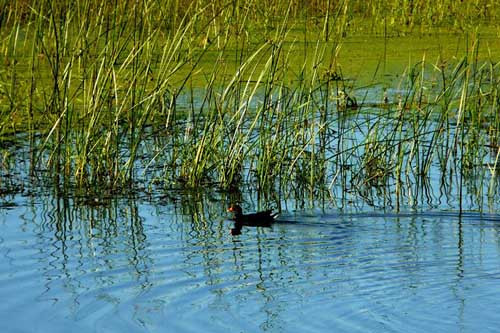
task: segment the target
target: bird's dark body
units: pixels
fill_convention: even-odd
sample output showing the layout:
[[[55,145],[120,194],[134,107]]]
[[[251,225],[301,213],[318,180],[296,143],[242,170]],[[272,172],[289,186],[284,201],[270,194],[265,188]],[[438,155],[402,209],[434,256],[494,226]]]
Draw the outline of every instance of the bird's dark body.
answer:
[[[254,227],[270,227],[275,220],[275,216],[278,215],[272,212],[272,210],[268,210],[260,212],[247,214],[243,214],[240,205],[232,205],[227,211],[234,213],[233,219],[235,223],[234,229],[231,229],[231,234],[236,235],[240,234],[243,226]]]
[[[242,215],[244,214],[235,214],[234,219],[235,223],[240,224],[244,226],[253,226],[258,227],[256,226],[268,227],[274,222],[274,218],[271,210],[265,211]]]

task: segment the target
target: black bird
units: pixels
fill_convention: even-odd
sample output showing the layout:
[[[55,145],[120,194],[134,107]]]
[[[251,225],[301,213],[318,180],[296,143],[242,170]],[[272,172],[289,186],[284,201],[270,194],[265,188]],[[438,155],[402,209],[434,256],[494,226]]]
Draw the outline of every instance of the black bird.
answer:
[[[268,210],[260,212],[248,214],[243,214],[241,206],[234,204],[229,207],[227,211],[234,214],[235,227],[231,229],[230,233],[233,235],[237,235],[241,234],[241,230],[243,226],[256,227],[270,227],[275,220],[277,213],[273,213],[272,210]]]

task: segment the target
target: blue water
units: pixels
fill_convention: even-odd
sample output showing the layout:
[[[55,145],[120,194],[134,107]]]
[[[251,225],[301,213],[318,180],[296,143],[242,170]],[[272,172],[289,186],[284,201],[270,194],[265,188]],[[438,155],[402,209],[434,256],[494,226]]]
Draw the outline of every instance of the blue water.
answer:
[[[500,326],[500,213],[465,213],[461,216],[453,211],[410,212],[397,214],[372,211],[345,213],[335,209],[283,212],[278,223],[271,228],[244,228],[240,236],[231,236],[225,203],[211,200],[186,204],[181,201],[163,202],[137,198],[112,199],[101,206],[76,205],[71,199],[55,199],[51,196],[24,197],[17,195],[4,202],[0,214],[0,332],[297,332],[496,332]]]

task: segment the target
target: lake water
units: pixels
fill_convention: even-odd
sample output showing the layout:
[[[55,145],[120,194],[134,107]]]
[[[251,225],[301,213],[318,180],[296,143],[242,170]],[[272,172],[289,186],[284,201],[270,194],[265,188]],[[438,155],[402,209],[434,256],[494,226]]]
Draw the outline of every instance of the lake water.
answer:
[[[260,331],[285,332],[492,332],[497,331],[500,323],[500,214],[458,213],[450,211],[413,212],[396,214],[373,211],[343,213],[336,209],[284,211],[273,228],[245,228],[240,236],[231,236],[228,231],[232,225],[223,202],[209,201],[153,200],[149,198],[113,198],[101,205],[76,204],[72,198],[56,199],[50,195],[17,195],[4,199],[0,214],[0,332],[255,332]]]
[[[476,167],[482,172],[467,174],[447,160],[461,156],[448,154],[449,149],[423,150],[436,142],[430,134],[416,142],[414,133],[431,133],[438,130],[430,118],[423,123],[404,122],[400,129],[393,122],[399,95],[408,95],[403,84],[406,70],[419,61],[438,68],[449,59],[455,61],[467,54],[470,41],[459,36],[420,35],[417,39],[359,36],[346,39],[339,55],[348,85],[353,84],[353,96],[372,107],[351,117],[337,111],[327,123],[333,132],[325,151],[328,191],[326,195],[300,187],[300,182],[279,187],[281,197],[271,199],[267,204],[283,206],[278,222],[271,228],[244,228],[240,236],[229,235],[232,224],[226,210],[231,201],[225,193],[196,189],[197,195],[155,185],[169,178],[164,166],[170,160],[158,152],[169,152],[168,133],[163,132],[139,145],[135,180],[143,187],[129,196],[108,194],[96,184],[99,201],[77,193],[80,188],[56,194],[53,176],[46,163],[29,164],[35,150],[28,146],[28,136],[21,133],[19,142],[1,139],[0,197],[0,332],[342,332],[499,332],[500,321],[500,211],[497,137],[483,139],[481,149],[491,145],[491,152],[479,155]],[[363,163],[367,136],[375,121],[383,117],[389,120],[379,128],[380,133],[402,132],[400,142],[422,149],[422,156],[433,158],[427,185],[420,183],[418,161],[402,164],[401,213],[396,213],[401,202],[394,200],[396,185],[393,173],[383,186],[360,187],[362,175],[354,166]],[[496,59],[500,48],[497,32],[489,33],[479,49]],[[244,189],[239,198],[247,212],[258,210],[254,192]],[[290,65],[300,68],[309,59],[299,44]],[[195,87],[192,95],[181,94],[176,102],[187,105],[200,88],[202,98],[207,76],[203,76],[202,88]],[[341,147],[352,161],[333,160]],[[309,176],[310,160],[304,158],[303,175]],[[463,196],[465,213],[458,214],[458,198]],[[41,152],[40,161],[52,160],[51,151]],[[126,162],[129,147],[123,138],[124,157],[118,163]],[[386,91],[391,104],[378,108]],[[202,108],[204,98],[190,102],[195,109]],[[212,73],[213,62],[199,65]],[[443,168],[436,155],[447,156]],[[40,135],[38,147],[45,147],[44,136]],[[252,109],[262,101],[248,100]],[[41,168],[30,177],[30,168]],[[145,137],[155,136],[145,128]],[[313,196],[314,204],[303,204]],[[457,124],[451,121],[446,126],[452,128]],[[449,138],[456,133],[451,128]],[[414,158],[409,153],[403,159]]]

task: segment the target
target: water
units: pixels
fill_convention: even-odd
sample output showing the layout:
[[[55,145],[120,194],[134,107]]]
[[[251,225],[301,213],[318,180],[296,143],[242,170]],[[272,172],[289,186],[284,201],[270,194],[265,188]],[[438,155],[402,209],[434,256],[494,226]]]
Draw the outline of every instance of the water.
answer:
[[[0,332],[255,332],[262,331],[281,332],[446,332],[497,331],[500,323],[498,299],[500,294],[500,214],[465,213],[462,217],[453,212],[396,213],[370,212],[342,213],[336,210],[285,212],[280,218],[286,221],[269,228],[245,228],[240,236],[233,237],[228,232],[231,226],[221,202],[170,202],[140,198],[114,198],[102,206],[76,205],[71,199],[57,200],[50,195],[29,197],[15,195],[0,211]]]

